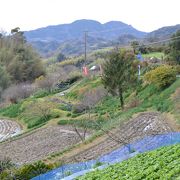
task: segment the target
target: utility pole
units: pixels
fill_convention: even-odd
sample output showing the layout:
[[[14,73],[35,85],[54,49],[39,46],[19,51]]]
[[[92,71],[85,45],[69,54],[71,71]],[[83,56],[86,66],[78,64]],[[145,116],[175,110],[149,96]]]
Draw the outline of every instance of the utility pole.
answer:
[[[83,69],[83,73],[86,77],[88,74],[88,70],[86,66],[87,58],[87,32],[89,31],[84,31],[84,59],[85,57],[84,62]]]

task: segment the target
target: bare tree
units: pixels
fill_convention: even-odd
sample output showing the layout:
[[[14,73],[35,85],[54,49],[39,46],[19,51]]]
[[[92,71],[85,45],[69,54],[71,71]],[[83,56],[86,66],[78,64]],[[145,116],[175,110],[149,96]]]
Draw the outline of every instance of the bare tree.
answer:
[[[106,94],[107,96],[107,91],[102,87],[98,87],[98,88],[91,90],[84,94],[84,97],[81,102],[82,103],[75,107],[77,108],[76,111],[79,107],[81,110],[85,110],[88,114],[88,118],[84,118],[83,120],[80,120],[80,123],[74,123],[72,124],[73,128],[76,133],[80,138],[82,142],[85,140],[88,128],[88,120],[90,120],[91,116],[91,108],[101,100]],[[77,128],[79,127],[80,125],[82,129]],[[84,132],[79,132],[82,131]]]
[[[13,103],[17,103],[20,100],[28,97],[33,94],[36,90],[36,87],[33,85],[29,83],[19,83],[21,84],[13,85],[8,88],[2,93],[2,97],[5,101],[9,101]]]
[[[74,69],[72,68],[54,67],[52,67],[49,71],[47,75],[45,76],[41,76],[40,78],[36,79],[35,83],[38,88],[44,89],[50,92],[53,88],[55,88],[58,83],[66,81],[69,77],[69,73],[67,73]]]
[[[88,91],[89,92],[85,93],[83,98],[81,102],[84,106],[85,108],[86,106],[86,111],[88,111],[89,118],[90,120],[90,116],[91,108],[94,106],[100,101],[107,95],[107,91],[101,86],[100,86],[96,88]]]
[[[31,103],[27,105],[25,112],[23,114],[24,116],[29,118],[31,119],[36,118],[40,118],[44,120],[45,121],[47,121],[48,120],[51,113],[51,111],[54,107],[55,108],[54,104],[48,101],[35,101],[31,102]]]
[[[49,75],[45,77],[43,76],[39,78],[35,81],[35,84],[38,88],[43,89],[44,89],[50,92],[54,86],[55,84],[55,82],[56,84],[58,80],[55,76],[51,76]]]
[[[73,123],[72,126],[74,130],[78,136],[81,140],[83,143],[86,138],[88,127],[87,122],[86,124],[86,119],[82,119],[82,121],[81,119],[79,124],[75,123]],[[79,128],[80,127],[82,128]]]

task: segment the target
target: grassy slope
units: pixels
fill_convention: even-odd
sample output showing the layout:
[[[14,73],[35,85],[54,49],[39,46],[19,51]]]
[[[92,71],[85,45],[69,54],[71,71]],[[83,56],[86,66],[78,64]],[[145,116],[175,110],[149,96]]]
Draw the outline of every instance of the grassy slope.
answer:
[[[153,85],[143,86],[145,87],[140,87],[137,95],[134,94],[130,96],[131,92],[125,94],[126,100],[126,104],[127,108],[123,111],[119,111],[119,99],[116,97],[111,97],[111,96],[104,99],[105,100],[95,107],[95,113],[96,111],[99,115],[107,113],[111,115],[114,115],[115,118],[114,123],[116,124],[118,120],[119,119],[123,119],[124,116],[126,120],[127,119],[130,118],[133,114],[144,111],[149,111],[147,110],[165,112],[169,112],[175,115],[177,121],[180,125],[179,113],[180,112],[175,109],[177,109],[176,107],[180,104],[177,100],[177,97],[176,100],[176,104],[172,96],[175,92],[180,86],[180,79],[177,79],[171,86],[162,91],[157,91],[157,90]],[[136,101],[140,102],[138,103],[140,104],[133,106],[133,102],[135,102]],[[111,125],[107,121],[108,125],[107,126]],[[111,123],[112,125],[112,120]]]
[[[125,109],[124,111],[121,111],[119,107],[119,99],[116,97],[109,96],[105,98],[104,99],[101,103],[97,104],[92,110],[93,117],[91,117],[91,120],[86,120],[88,127],[93,129],[94,130],[96,129],[92,120],[97,120],[95,121],[100,122],[104,129],[110,129],[118,126],[125,121],[129,120],[134,115],[140,112],[149,111],[159,111],[166,114],[168,112],[174,116],[172,117],[176,117],[176,121],[175,126],[177,127],[180,122],[180,118],[179,120],[180,114],[178,110],[177,112],[175,106],[180,103],[179,101],[176,105],[172,97],[172,95],[180,86],[180,79],[178,79],[169,87],[162,91],[157,91],[155,87],[151,85],[149,86],[142,87],[138,90],[138,94],[135,98],[134,96],[136,96],[130,91],[126,93],[125,92],[126,102],[127,107],[129,105],[128,104],[132,102],[137,100],[141,103],[137,106]],[[65,152],[61,152],[54,154],[53,153],[53,158],[51,158],[47,157],[50,162],[56,162],[58,158],[59,159],[65,155],[69,153],[69,151],[73,149],[71,148]],[[103,133],[97,130],[92,138],[85,142],[84,147],[87,144],[93,142],[91,141],[96,142],[96,138]],[[73,121],[77,123],[79,119],[83,118],[84,115],[78,115]],[[67,117],[63,121],[64,124],[71,123],[69,119],[71,118]],[[72,89],[72,92],[77,90],[81,86],[77,87],[77,85],[73,91]],[[78,151],[79,146],[76,146],[74,150]]]
[[[102,170],[96,170],[93,172],[91,172],[86,175],[79,178],[77,179],[82,180],[110,180],[112,179],[117,180],[119,179],[124,180],[131,179],[135,180],[146,179],[163,179],[161,180],[168,179],[178,179],[179,176],[180,178],[180,144],[165,147],[149,152],[141,154],[140,154],[124,162],[109,166],[109,167]]]
[[[125,99],[127,108],[123,111],[120,110],[119,105],[119,98],[115,97],[109,96],[103,99],[103,101],[96,105],[91,111],[91,120],[96,120],[102,123],[104,127],[111,128],[115,126],[125,120],[127,120],[132,117],[135,113],[151,110],[163,112],[169,112],[174,115],[179,125],[180,123],[180,113],[178,108],[180,104],[179,100],[179,94],[177,94],[175,98],[172,96],[175,92],[180,86],[180,77],[169,87],[162,91],[157,91],[153,85],[144,86],[138,87],[138,95],[132,94],[132,90],[130,90],[124,94]],[[30,120],[24,116],[23,112],[29,102],[34,101],[38,101],[42,99],[50,100],[48,99],[51,98],[61,99],[65,101],[71,101],[73,104],[81,100],[83,94],[89,90],[98,87],[101,83],[100,78],[95,78],[91,79],[84,79],[73,86],[70,91],[68,91],[65,97],[60,97],[56,94],[52,94],[47,96],[38,98],[36,97],[32,98],[28,98],[17,104],[15,104],[3,109],[0,109],[0,116],[15,118],[20,120],[21,124],[26,125],[27,127],[36,128],[45,124],[46,122],[41,121],[38,119],[32,119]],[[55,117],[57,123],[59,118],[59,120],[67,120],[71,119],[76,120],[82,119],[86,117],[87,118],[86,114],[74,114],[61,105],[54,102],[55,108],[52,112],[51,116],[49,120],[53,122]],[[140,103],[135,106],[131,106],[135,100]],[[94,128],[91,122],[88,126]],[[34,125],[30,127],[29,125]]]

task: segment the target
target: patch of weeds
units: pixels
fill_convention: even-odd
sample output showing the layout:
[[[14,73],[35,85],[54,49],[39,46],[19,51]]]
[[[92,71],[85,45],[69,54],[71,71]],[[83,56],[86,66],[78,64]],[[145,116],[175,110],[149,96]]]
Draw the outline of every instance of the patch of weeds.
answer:
[[[71,170],[67,171],[63,174],[66,176],[69,176],[73,173],[70,171]]]
[[[72,120],[67,119],[63,119],[59,121],[58,120],[58,125],[65,125],[72,124]]]
[[[97,162],[93,165],[93,168],[96,168],[103,165],[104,163],[99,161],[95,161]]]
[[[15,118],[16,117],[22,112],[21,107],[22,103],[20,102],[17,104],[13,104],[7,107],[0,109],[0,114],[4,116],[10,117],[11,118]]]
[[[67,115],[67,117],[71,117],[71,113],[67,113],[66,117]]]

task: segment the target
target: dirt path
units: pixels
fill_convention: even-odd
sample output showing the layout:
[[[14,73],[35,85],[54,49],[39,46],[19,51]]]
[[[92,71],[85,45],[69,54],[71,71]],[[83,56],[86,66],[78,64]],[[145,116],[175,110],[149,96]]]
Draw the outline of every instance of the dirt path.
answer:
[[[127,142],[131,142],[137,139],[139,139],[147,135],[155,134],[159,134],[172,131],[173,129],[167,122],[165,118],[158,113],[154,112],[149,112],[147,113],[143,113],[139,114],[136,118],[134,118],[117,129],[113,132],[118,138]],[[94,159],[98,157],[108,153],[116,149],[121,146],[122,146],[122,143],[118,143],[108,136],[107,135],[96,139],[96,140],[91,143],[87,145],[83,145],[64,155],[60,158],[58,159],[64,161],[65,163],[80,162],[89,160]]]

